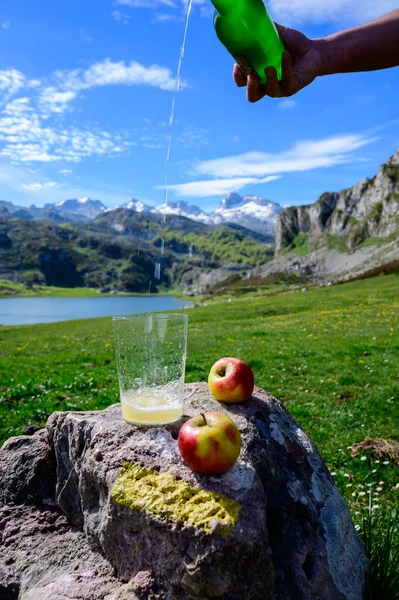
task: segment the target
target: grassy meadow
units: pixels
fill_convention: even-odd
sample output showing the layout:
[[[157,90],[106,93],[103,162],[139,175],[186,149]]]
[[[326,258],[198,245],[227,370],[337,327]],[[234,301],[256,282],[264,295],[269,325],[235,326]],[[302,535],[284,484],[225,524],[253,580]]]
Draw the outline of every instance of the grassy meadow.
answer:
[[[0,298],[35,297],[90,297],[125,296],[140,296],[147,295],[142,293],[126,292],[102,293],[97,289],[88,287],[82,288],[68,288],[40,285],[36,285],[28,286],[22,283],[17,283],[7,280],[0,280]],[[182,296],[181,290],[171,287],[162,291],[160,295],[165,295]]]
[[[243,294],[213,297],[186,311],[189,316],[189,337],[186,382],[206,381],[211,364],[223,356],[236,356],[249,363],[254,371],[256,384],[279,398],[317,445],[355,519],[359,521],[371,498],[374,506],[395,506],[399,497],[399,468],[367,451],[352,457],[352,445],[368,437],[399,439],[399,276],[392,275],[329,287],[280,291],[263,289]],[[98,409],[118,401],[118,388],[110,317],[49,324],[0,328],[0,441],[20,433],[24,424],[44,424],[52,411]]]

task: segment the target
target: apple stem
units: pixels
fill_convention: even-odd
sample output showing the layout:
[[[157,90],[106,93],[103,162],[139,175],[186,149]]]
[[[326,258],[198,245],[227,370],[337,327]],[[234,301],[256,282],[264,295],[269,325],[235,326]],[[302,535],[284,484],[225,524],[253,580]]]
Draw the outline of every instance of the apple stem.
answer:
[[[205,424],[206,426],[207,424],[206,418],[204,413],[201,413],[202,418],[203,417]]]

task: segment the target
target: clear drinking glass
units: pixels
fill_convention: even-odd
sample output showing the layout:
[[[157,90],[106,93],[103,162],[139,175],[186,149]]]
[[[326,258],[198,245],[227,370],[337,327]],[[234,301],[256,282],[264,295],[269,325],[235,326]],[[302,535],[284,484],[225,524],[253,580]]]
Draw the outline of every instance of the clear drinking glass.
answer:
[[[123,417],[128,423],[146,425],[159,425],[174,422],[183,415],[183,397],[187,339],[187,329],[188,319],[187,315],[172,313],[168,314],[148,313],[139,315],[125,315],[113,317],[113,326],[120,392],[121,405]]]

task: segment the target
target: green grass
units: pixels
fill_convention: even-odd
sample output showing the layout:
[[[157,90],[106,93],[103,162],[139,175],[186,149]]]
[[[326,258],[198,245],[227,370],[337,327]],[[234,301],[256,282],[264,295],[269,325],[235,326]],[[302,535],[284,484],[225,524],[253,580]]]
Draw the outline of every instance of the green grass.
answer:
[[[397,600],[399,596],[399,544],[398,540],[399,524],[399,504],[394,511],[386,510],[374,512],[372,500],[370,495],[368,513],[363,522],[363,528],[360,532],[370,561],[370,568],[367,579],[366,586],[365,600]]]
[[[350,252],[347,246],[348,236],[346,235],[339,236],[333,235],[327,232],[323,237],[326,242],[328,249],[335,249],[341,253]]]
[[[309,245],[309,235],[301,233],[297,234],[289,246],[281,250],[280,255],[287,254],[294,254],[300,256],[305,256],[313,249]]]
[[[325,288],[282,292],[278,294],[260,290],[234,297],[218,297],[204,301],[202,306],[186,310],[189,317],[189,337],[186,382],[206,381],[211,366],[221,356],[236,356],[249,363],[254,370],[256,384],[279,398],[317,445],[339,488],[359,523],[367,507],[368,493],[371,488],[375,506],[395,506],[399,491],[399,469],[389,462],[379,461],[367,452],[352,458],[351,445],[368,437],[399,439],[399,276],[392,275]],[[0,439],[20,434],[23,424],[43,424],[54,410],[99,409],[118,401],[118,388],[110,318],[48,324],[0,328]]]
[[[194,255],[200,255],[213,260],[221,260],[225,262],[236,262],[242,264],[254,265],[259,262],[265,262],[273,257],[273,251],[272,244],[259,243],[240,232],[225,228],[210,232],[201,235],[195,232],[185,233],[177,232],[166,229],[160,231],[158,240],[152,242],[157,245],[161,243],[162,238],[166,246],[178,253],[188,254],[190,247]]]
[[[374,246],[375,247],[381,246],[397,240],[399,236],[397,230],[393,233],[384,237],[378,237],[376,236],[363,238],[355,244],[355,247],[351,248],[348,243],[351,234],[341,235],[333,235],[329,232],[325,232],[317,238],[310,240],[308,235],[304,234],[298,234],[293,240],[290,246],[282,249],[279,254],[282,255],[286,254],[304,256],[317,249],[325,246],[329,249],[334,249],[341,253],[353,253],[361,248]],[[359,227],[362,226],[360,222]]]
[[[29,287],[22,283],[15,283],[8,280],[0,280],[0,298],[29,297],[100,297],[114,296],[115,294],[100,293],[96,289],[90,288],[67,288],[39,285],[34,285]],[[160,289],[160,295],[177,296],[183,296],[181,288],[176,288]],[[150,295],[155,296],[158,294],[146,294],[130,292],[118,292],[117,295],[130,296],[137,296]]]
[[[398,239],[399,238],[399,234],[397,231],[385,237],[376,237],[376,236],[365,239],[359,246],[359,248],[367,247],[372,246],[381,246],[381,245],[389,243]]]
[[[27,286],[22,283],[16,283],[6,280],[0,280],[0,297],[70,297],[87,297],[98,296],[100,295],[94,288],[65,288],[40,285]]]

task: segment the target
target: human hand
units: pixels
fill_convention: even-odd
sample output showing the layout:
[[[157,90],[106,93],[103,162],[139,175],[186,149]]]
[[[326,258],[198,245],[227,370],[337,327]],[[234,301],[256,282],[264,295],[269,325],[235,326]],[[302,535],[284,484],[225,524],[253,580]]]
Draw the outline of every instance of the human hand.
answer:
[[[287,97],[293,95],[311,83],[321,73],[322,61],[320,46],[317,40],[311,40],[298,31],[275,24],[286,49],[282,58],[282,80],[278,81],[275,67],[269,67],[265,68],[266,84],[261,84],[259,77],[255,74],[251,74],[247,77],[238,65],[234,65],[233,74],[234,81],[238,87],[247,87],[247,100],[252,103],[259,101],[266,95],[275,98]]]

